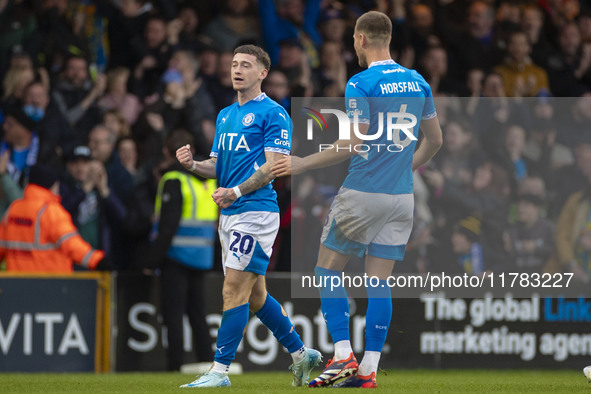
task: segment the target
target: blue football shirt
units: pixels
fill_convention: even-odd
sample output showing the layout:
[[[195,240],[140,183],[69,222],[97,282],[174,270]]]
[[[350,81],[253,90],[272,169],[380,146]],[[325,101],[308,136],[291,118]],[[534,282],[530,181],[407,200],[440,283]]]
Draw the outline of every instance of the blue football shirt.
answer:
[[[266,162],[265,152],[277,152],[289,156],[291,149],[292,123],[290,117],[283,107],[262,93],[254,99],[247,102],[241,106],[235,103],[224,109],[218,115],[216,123],[216,132],[210,156],[217,158],[216,171],[217,178],[220,186],[226,188],[231,188],[237,186],[252,176],[256,170]],[[256,211],[279,212],[276,193],[269,182],[269,184],[239,198],[231,205],[220,212],[225,215],[232,215],[249,211]]]
[[[355,75],[348,81],[345,94],[347,113],[352,120],[356,113],[360,123],[369,123],[368,136],[377,134],[381,122],[383,131],[380,137],[374,140],[362,141],[369,147],[359,147],[366,152],[352,156],[349,168],[349,172],[343,184],[344,187],[365,192],[395,194],[406,194],[413,193],[412,159],[416,144],[401,130],[394,130],[392,140],[387,140],[387,112],[400,114],[393,118],[393,123],[400,123],[416,121],[416,125],[409,130],[417,139],[421,119],[435,118],[436,114],[430,87],[419,73],[401,66],[392,60],[371,63],[367,69]],[[388,146],[394,144],[401,146],[402,150],[392,147],[388,150]]]

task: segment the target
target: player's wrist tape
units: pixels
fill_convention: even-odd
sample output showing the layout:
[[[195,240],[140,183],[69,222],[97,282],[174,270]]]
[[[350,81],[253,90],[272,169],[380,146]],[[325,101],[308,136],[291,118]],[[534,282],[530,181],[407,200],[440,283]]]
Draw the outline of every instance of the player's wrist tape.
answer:
[[[195,171],[197,166],[197,162],[195,161],[194,160],[191,168],[191,171]]]
[[[240,198],[242,195],[242,194],[239,187],[238,186],[234,186],[236,187],[233,187],[233,190],[236,196],[236,198]]]

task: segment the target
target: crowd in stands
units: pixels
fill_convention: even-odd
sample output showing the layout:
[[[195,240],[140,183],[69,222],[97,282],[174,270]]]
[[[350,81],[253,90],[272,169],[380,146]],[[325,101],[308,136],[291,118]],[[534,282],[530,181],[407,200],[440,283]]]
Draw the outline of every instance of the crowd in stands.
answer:
[[[194,0],[0,0],[0,78],[1,82],[0,215],[23,192],[30,167],[37,163],[50,165],[62,172],[61,197],[83,237],[94,247],[106,251],[119,270],[140,270],[150,236],[157,184],[165,167],[162,150],[166,135],[182,128],[191,134],[196,158],[208,158],[215,131],[216,114],[236,99],[229,75],[233,49],[241,43],[259,44],[269,52],[273,64],[262,90],[290,111],[290,97],[342,97],[348,78],[360,71],[353,47],[353,29],[356,18],[367,10],[378,10],[390,15],[394,28],[391,50],[393,58],[403,66],[418,70],[432,86],[445,143],[433,162],[415,173],[415,222],[403,269],[420,272],[443,270],[479,274],[485,271],[549,272],[570,271],[583,281],[591,276],[591,5],[582,0],[409,0],[222,0],[217,2]],[[281,228],[270,269],[290,270],[290,255],[314,261],[313,248],[298,244],[300,229],[320,232],[334,189],[323,184],[331,175],[303,177],[292,196],[289,179],[275,180],[282,212]],[[294,130],[294,147],[303,133]],[[290,228],[292,221],[307,224]]]

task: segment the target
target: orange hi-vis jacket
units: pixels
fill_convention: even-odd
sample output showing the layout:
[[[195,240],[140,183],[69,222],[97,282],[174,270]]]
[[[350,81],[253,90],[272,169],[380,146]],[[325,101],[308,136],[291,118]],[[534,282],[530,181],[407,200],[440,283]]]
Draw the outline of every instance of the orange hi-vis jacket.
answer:
[[[50,190],[34,184],[29,184],[24,191],[24,197],[13,202],[0,223],[0,261],[5,258],[7,271],[20,272],[72,273],[74,262],[93,270],[105,254],[101,251],[93,250],[91,246],[83,240],[73,224],[71,216],[60,203],[60,197],[53,194]]]

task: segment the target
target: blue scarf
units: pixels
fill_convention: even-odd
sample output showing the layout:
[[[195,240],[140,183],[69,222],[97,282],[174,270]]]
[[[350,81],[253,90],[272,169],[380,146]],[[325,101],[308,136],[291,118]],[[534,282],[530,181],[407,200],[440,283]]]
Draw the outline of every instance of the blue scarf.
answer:
[[[27,154],[26,161],[26,165],[24,169],[27,173],[29,168],[37,163],[37,161],[39,150],[39,138],[37,134],[33,132],[31,142],[28,148],[29,150]],[[8,173],[14,181],[18,182],[22,172],[20,169],[15,166],[13,162],[9,160],[7,167]],[[8,151],[12,152],[12,147],[5,141],[3,141],[0,147],[0,155],[4,154],[7,150]]]

